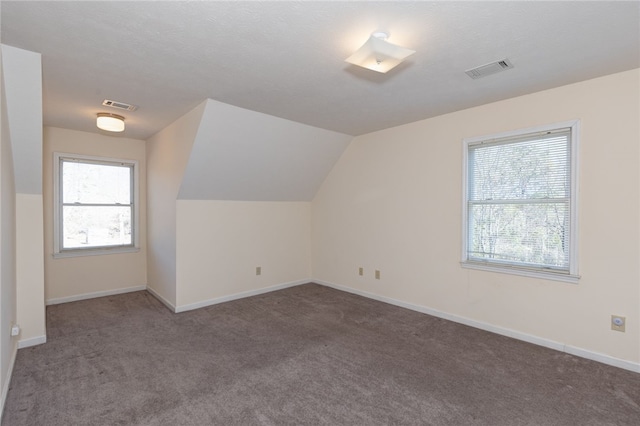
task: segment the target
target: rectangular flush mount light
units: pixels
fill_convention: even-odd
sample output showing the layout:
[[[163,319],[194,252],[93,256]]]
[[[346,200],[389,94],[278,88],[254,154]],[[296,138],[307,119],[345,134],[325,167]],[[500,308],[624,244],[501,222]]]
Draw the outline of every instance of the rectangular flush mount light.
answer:
[[[349,63],[381,73],[385,73],[401,63],[408,57],[416,52],[393,44],[386,41],[388,37],[387,33],[377,32],[370,36],[366,43],[345,61]]]

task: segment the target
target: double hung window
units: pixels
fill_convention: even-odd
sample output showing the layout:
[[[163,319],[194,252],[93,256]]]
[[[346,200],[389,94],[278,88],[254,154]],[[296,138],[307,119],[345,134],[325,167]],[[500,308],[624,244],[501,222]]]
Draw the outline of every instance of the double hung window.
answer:
[[[54,153],[54,176],[55,180],[54,195],[54,235],[55,245],[54,256],[67,256],[110,253],[135,250],[137,243],[136,235],[137,227],[137,161],[123,160]]]
[[[463,266],[480,269],[487,269],[575,282],[577,278],[577,201],[576,160],[577,150],[578,122],[574,122],[509,133],[464,140],[464,170],[466,175],[464,181]]]

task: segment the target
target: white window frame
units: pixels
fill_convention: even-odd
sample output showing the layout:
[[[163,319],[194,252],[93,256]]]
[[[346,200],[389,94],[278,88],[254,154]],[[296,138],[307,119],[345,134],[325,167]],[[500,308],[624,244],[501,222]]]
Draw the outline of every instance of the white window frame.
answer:
[[[139,191],[138,160],[121,159],[56,152],[54,152],[53,159],[53,242],[54,246],[53,253],[53,258],[61,258],[139,252]],[[132,243],[124,246],[113,246],[63,249],[61,237],[62,233],[62,213],[63,201],[61,196],[62,176],[60,172],[60,164],[62,160],[67,160],[106,165],[124,165],[132,167],[132,198],[133,202],[132,209]]]
[[[517,275],[573,283],[577,283],[579,279],[578,266],[578,150],[580,135],[580,120],[570,121],[538,126],[524,129],[463,139],[463,159],[462,200],[462,247],[461,266],[465,268]],[[570,175],[571,182],[570,187],[570,205],[569,272],[537,267],[531,267],[488,261],[469,260],[468,256],[469,238],[468,176],[469,168],[468,159],[470,145],[490,141],[558,130],[570,128],[571,132],[570,145],[570,162],[571,166]]]

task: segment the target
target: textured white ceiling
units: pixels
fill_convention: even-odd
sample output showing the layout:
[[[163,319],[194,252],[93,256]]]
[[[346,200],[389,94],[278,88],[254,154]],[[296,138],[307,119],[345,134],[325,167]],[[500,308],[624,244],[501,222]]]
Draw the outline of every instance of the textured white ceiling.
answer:
[[[43,53],[44,124],[93,132],[95,112],[110,110],[100,105],[105,98],[139,105],[139,111],[127,113],[127,137],[146,139],[207,98],[353,136],[490,102],[640,66],[640,2],[47,2],[1,1],[1,43]],[[384,76],[343,62],[377,29],[390,33],[390,42],[418,51],[409,60]],[[471,80],[463,71],[507,56],[516,68],[478,80]]]

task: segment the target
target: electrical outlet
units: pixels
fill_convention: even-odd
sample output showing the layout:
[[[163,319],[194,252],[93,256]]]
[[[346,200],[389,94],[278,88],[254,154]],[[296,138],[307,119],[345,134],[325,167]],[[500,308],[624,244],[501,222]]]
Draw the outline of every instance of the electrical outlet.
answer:
[[[261,275],[261,267],[259,266],[257,267],[256,268],[256,274],[257,276]]]
[[[358,272],[359,276],[363,276],[364,274],[364,269],[363,267],[359,267]]]
[[[621,316],[616,315],[612,315],[611,318],[611,329],[616,331],[625,332],[625,330],[626,318]]]
[[[380,270],[375,270],[375,279],[379,280],[380,278]]]

